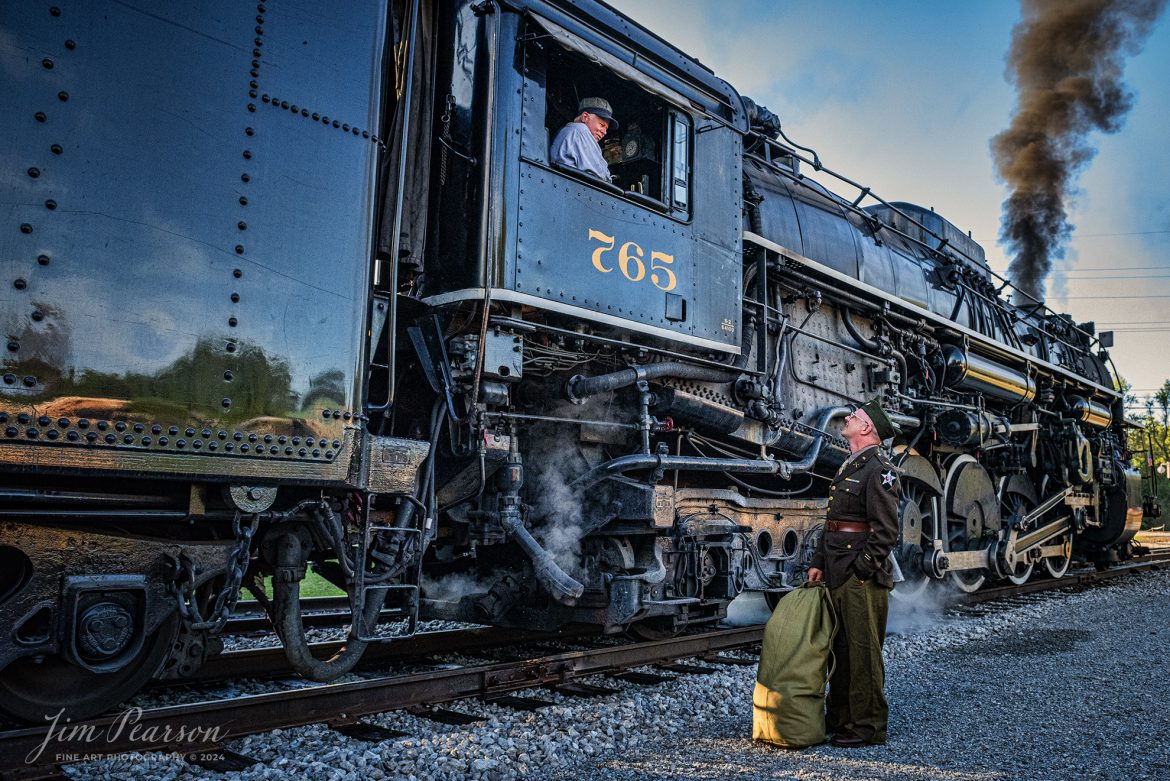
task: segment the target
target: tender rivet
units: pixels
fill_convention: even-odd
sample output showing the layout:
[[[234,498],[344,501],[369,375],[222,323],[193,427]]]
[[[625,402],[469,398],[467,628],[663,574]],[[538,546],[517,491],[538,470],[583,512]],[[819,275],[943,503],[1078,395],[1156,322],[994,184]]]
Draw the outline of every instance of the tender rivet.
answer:
[[[255,133],[254,128],[250,127],[246,127],[245,130],[245,134],[250,137],[254,136]]]
[[[30,167],[27,171],[28,176],[31,178],[39,178],[41,173],[39,169],[35,167]]]
[[[255,80],[251,80],[248,85],[252,88],[258,88],[258,82]]]
[[[231,295],[230,299],[233,303],[237,303],[240,301],[240,297],[238,293],[234,292]]]
[[[16,376],[12,374],[5,374],[3,377],[3,383],[10,385],[15,384],[16,380]]]
[[[14,281],[13,286],[18,290],[24,290],[27,286],[27,282],[23,278],[19,278]]]
[[[248,436],[248,440],[253,443],[257,441],[257,435],[251,432]]]
[[[59,155],[63,153],[63,147],[59,144],[54,143],[50,147],[51,153]]]
[[[71,39],[67,39],[64,44],[67,49],[72,50],[76,49],[76,42]]]
[[[45,113],[39,111],[34,114],[34,118],[39,122],[43,123],[47,121],[47,117]]]
[[[26,436],[31,439],[37,438],[39,434],[38,430],[35,428],[28,428],[26,431]]]
[[[343,131],[348,132],[349,132],[350,128],[350,126],[346,123],[342,125],[342,127]]]
[[[151,445],[152,439],[150,436],[143,436],[141,441],[142,445],[147,446]]]
[[[314,121],[316,121],[320,120],[320,116],[318,112],[313,112],[311,116]]]
[[[66,417],[60,417],[57,422],[58,426],[62,428],[68,428],[70,424],[70,419]]]
[[[225,398],[221,401],[222,405],[225,409],[230,408],[231,404],[231,399],[229,398]]]
[[[245,182],[246,183],[250,181],[250,177],[247,173],[243,173],[242,175],[241,173],[241,181]]]
[[[20,413],[17,417],[17,422],[22,425],[27,425],[31,420],[31,416],[27,413]]]
[[[234,450],[234,446],[233,444],[229,442],[224,445],[224,450],[228,452],[230,452]]]
[[[66,434],[66,438],[70,441],[76,441],[80,439],[79,433],[75,431],[70,431]]]
[[[243,221],[239,221],[237,224],[238,229],[242,231],[247,229],[247,224]]]
[[[126,425],[124,421],[116,421],[114,428],[119,432],[124,432],[126,429]]]
[[[58,92],[58,97],[59,101],[64,102],[68,102],[70,95],[65,91],[63,90]]]
[[[226,431],[222,430],[221,430],[217,432],[217,437],[222,440],[226,439],[228,435]]]
[[[238,268],[233,270],[233,276],[236,278],[241,278],[242,276],[242,270]]]
[[[42,426],[42,427],[50,425],[51,419],[47,416],[40,416],[38,419],[38,425]]]
[[[31,225],[27,223],[22,223],[20,226],[20,231],[25,234],[30,234],[34,231]]]
[[[36,378],[32,376],[25,376],[22,381],[25,386],[30,388],[36,386],[37,382]]]
[[[104,438],[106,442],[111,444],[115,443],[117,439],[116,435],[112,433],[107,433]]]
[[[11,437],[15,437],[19,430],[15,427],[6,427],[5,432],[6,436]]]
[[[256,90],[249,90],[249,97],[254,99],[258,96],[256,95],[258,94]]]
[[[233,342],[228,342],[225,347],[226,351],[230,353],[235,352],[236,348],[236,344]]]
[[[98,433],[90,431],[85,435],[86,441],[93,442],[98,439]]]
[[[242,154],[245,160],[246,159],[250,159],[252,158],[252,154],[251,150],[247,149],[245,149]]]
[[[134,438],[131,434],[126,434],[123,438],[123,442],[128,445],[129,445],[134,443]]]
[[[339,128],[341,123],[337,120],[333,120],[331,125],[335,128]]]
[[[48,431],[47,430],[46,435],[49,439],[54,440],[58,439],[60,436],[60,432],[54,429],[52,429]]]
[[[229,326],[232,327],[236,327],[238,323],[238,319],[234,317],[230,317],[228,321]]]
[[[51,16],[58,17],[61,15],[61,11],[59,7],[54,6],[49,9]]]
[[[256,108],[255,104],[250,103],[246,105],[249,112],[255,112]]]
[[[44,58],[41,63],[44,68],[51,70],[54,66],[54,61],[50,58]]]
[[[187,428],[184,433],[188,437],[193,437],[195,434],[195,430],[192,428]]]
[[[166,446],[169,442],[168,437],[163,436],[158,438],[158,446]]]
[[[47,199],[45,202],[45,207],[51,211],[56,209],[58,205],[56,201],[52,199]]]
[[[250,71],[250,75],[253,77],[257,77],[258,75],[258,68],[254,68]]]
[[[19,343],[15,341],[9,341],[7,344],[7,349],[11,352],[15,352],[19,351],[20,347]]]
[[[307,450],[304,448],[300,448],[297,454],[303,457],[307,455]]]
[[[38,256],[37,261],[39,265],[46,266],[51,262],[49,256],[43,254]]]
[[[229,370],[224,372],[224,380],[229,382],[233,380],[234,374]]]
[[[176,440],[176,443],[175,443],[178,448],[182,448],[186,446],[186,442],[185,440],[180,438],[180,439]]]
[[[144,424],[140,423],[134,423],[133,430],[138,433],[142,433],[145,428]]]
[[[218,448],[218,444],[215,442],[212,442],[208,443],[208,449],[211,451],[216,451]]]
[[[234,249],[235,249],[236,254],[240,255],[244,254],[244,247],[241,245],[236,245]]]
[[[239,199],[239,203],[241,206],[245,206],[248,204],[248,200],[245,196],[241,196]]]
[[[42,321],[44,319],[44,315],[41,311],[37,310],[31,313],[31,320],[38,322]]]
[[[110,426],[107,421],[102,420],[97,423],[98,429],[104,431]]]
[[[157,424],[153,424],[151,428],[152,433],[156,435],[160,434],[162,430],[161,426]]]

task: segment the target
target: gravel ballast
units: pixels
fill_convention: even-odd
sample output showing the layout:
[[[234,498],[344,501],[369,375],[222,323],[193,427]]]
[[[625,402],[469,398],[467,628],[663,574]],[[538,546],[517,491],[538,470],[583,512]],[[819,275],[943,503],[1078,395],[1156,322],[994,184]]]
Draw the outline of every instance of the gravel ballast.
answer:
[[[261,761],[247,770],[227,773],[206,770],[158,753],[68,765],[65,773],[75,778],[400,779],[505,779],[523,777],[592,781],[647,781],[659,779],[947,779],[979,781],[1006,779],[1170,779],[1170,678],[1161,671],[1170,647],[1170,571],[1128,575],[1088,591],[1038,595],[987,613],[894,615],[885,651],[890,719],[889,744],[852,750],[823,745],[793,752],[751,742],[751,696],[756,667],[720,666],[713,675],[684,675],[670,682],[647,687],[608,678],[584,680],[621,690],[608,697],[581,700],[542,690],[529,694],[556,704],[531,713],[468,700],[450,707],[485,716],[487,720],[464,727],[445,726],[408,713],[388,713],[366,720],[409,733],[409,737],[371,743],[344,737],[321,724],[228,741],[226,747]]]

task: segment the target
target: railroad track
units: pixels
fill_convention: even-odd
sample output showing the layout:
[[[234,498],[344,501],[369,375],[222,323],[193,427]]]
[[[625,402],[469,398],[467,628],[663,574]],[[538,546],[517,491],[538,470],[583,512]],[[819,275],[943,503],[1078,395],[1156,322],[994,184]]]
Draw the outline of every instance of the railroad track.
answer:
[[[440,706],[474,697],[518,709],[533,709],[550,703],[517,692],[544,686],[571,696],[602,696],[617,690],[578,682],[580,678],[607,673],[637,683],[654,684],[682,675],[710,673],[712,664],[755,664],[754,660],[724,656],[725,652],[755,648],[762,641],[763,625],[690,633],[664,640],[619,643],[610,638],[578,633],[543,633],[485,628],[420,634],[407,643],[387,643],[371,646],[364,666],[526,646],[528,652],[519,658],[461,665],[441,664],[410,674],[378,674],[356,682],[313,686],[187,704],[125,711],[84,722],[0,730],[0,779],[58,778],[58,764],[102,755],[150,751],[181,752],[192,762],[222,772],[245,767],[252,762],[221,747],[224,739],[315,723],[324,723],[348,736],[378,741],[402,735],[361,719],[371,714],[404,709],[448,723],[467,723],[480,718]],[[1170,547],[1103,571],[1071,571],[1060,580],[1042,580],[961,595],[951,605],[986,603],[1051,590],[1082,589],[1141,570],[1170,566]],[[290,675],[279,648],[232,652],[214,658],[196,680],[208,681],[258,675]],[[649,664],[660,667],[655,674],[626,672]],[[571,650],[548,650],[548,645],[572,643]],[[340,644],[318,644],[318,656]],[[703,664],[679,664],[679,660],[698,657]]]

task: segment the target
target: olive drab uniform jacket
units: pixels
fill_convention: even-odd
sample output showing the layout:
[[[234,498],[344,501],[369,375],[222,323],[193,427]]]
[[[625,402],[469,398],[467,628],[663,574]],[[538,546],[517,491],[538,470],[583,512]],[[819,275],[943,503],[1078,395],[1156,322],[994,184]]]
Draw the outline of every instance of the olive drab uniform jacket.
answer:
[[[894,585],[889,555],[899,539],[898,509],[900,497],[899,471],[882,451],[880,446],[875,445],[860,451],[842,466],[831,482],[826,520],[868,524],[870,532],[824,532],[812,559],[811,566],[822,570],[829,589],[840,587],[853,574],[863,581],[871,579],[888,589]]]

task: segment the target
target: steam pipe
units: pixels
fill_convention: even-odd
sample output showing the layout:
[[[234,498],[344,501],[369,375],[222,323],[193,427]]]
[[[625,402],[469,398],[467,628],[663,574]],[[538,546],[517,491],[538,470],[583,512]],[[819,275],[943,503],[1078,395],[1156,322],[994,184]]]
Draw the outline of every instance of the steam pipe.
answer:
[[[815,464],[825,440],[829,435],[824,429],[832,419],[850,413],[851,407],[832,407],[822,412],[814,428],[819,434],[807,453],[801,460],[795,462],[760,459],[711,458],[687,456],[673,456],[658,454],[638,454],[619,457],[598,465],[570,485],[575,490],[581,490],[592,486],[607,478],[633,471],[651,469],[658,471],[672,470],[733,472],[763,474],[776,474],[786,481],[794,474],[809,471]]]
[[[629,386],[641,380],[649,380],[670,377],[712,382],[730,382],[736,379],[740,373],[733,370],[723,370],[676,362],[663,362],[632,367],[607,374],[590,377],[576,375],[570,378],[566,385],[566,394],[572,403],[581,404],[587,397]]]
[[[501,525],[506,533],[510,534],[533,563],[536,576],[546,587],[555,599],[565,605],[573,605],[584,591],[584,586],[561,569],[550,553],[537,542],[528,531],[518,513],[502,513],[500,520]]]

